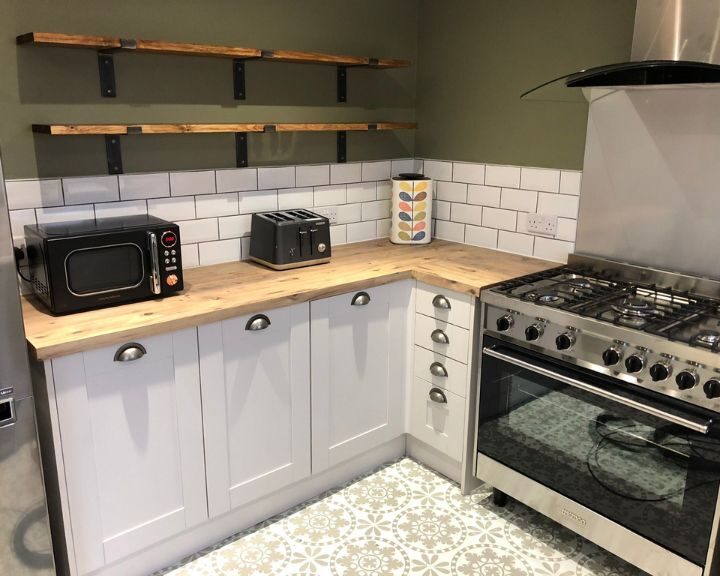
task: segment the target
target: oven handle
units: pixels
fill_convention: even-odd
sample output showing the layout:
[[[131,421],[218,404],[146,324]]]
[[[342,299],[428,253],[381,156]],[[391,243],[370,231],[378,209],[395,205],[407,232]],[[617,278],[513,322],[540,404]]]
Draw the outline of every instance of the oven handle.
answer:
[[[669,422],[703,434],[708,434],[712,421],[699,422],[686,419],[614,393],[553,371],[501,352],[489,347],[483,347],[483,353],[487,355],[506,362],[564,383],[587,392],[621,404]]]
[[[148,233],[151,262],[151,292],[156,295],[161,293],[160,271],[159,254],[157,241],[157,237],[155,233]]]

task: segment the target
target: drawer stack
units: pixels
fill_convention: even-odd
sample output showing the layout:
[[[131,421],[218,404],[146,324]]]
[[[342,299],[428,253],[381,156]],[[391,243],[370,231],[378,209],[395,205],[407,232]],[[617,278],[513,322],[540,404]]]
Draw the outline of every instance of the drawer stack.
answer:
[[[410,431],[413,436],[459,462],[462,457],[462,442],[469,367],[472,318],[472,296],[441,289],[418,282],[416,304],[414,371],[414,381],[411,393],[411,406]]]

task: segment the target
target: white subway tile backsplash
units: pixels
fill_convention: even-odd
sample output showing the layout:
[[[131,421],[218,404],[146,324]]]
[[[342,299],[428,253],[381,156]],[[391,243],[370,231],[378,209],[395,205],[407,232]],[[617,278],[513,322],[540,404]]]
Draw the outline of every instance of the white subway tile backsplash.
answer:
[[[391,200],[380,200],[378,201],[367,202],[362,204],[362,221],[388,219],[391,215]]]
[[[501,188],[497,187],[482,185],[468,185],[468,203],[493,207],[500,207],[501,192]]]
[[[555,237],[560,240],[564,240],[574,242],[576,238],[576,233],[577,221],[573,219],[563,218],[558,218],[558,222],[557,229]]]
[[[517,212],[509,210],[486,207],[483,209],[482,222],[483,226],[491,228],[502,229],[511,231],[515,231],[516,227],[516,220]]]
[[[467,200],[467,184],[453,182],[437,181],[435,184],[435,197],[440,200],[465,203]]]
[[[488,248],[497,248],[498,230],[494,229],[470,225],[466,225],[465,242],[472,245]]]
[[[392,181],[387,180],[377,182],[377,200],[391,199],[392,195]]]
[[[424,175],[435,180],[439,180],[452,181],[452,162],[439,161],[433,160],[424,160]]]
[[[375,162],[362,162],[362,169],[361,173],[363,181],[370,181],[385,180],[391,178],[391,161],[377,161]]]
[[[451,220],[451,203],[449,202],[438,200],[433,200],[433,212],[432,217],[437,219],[444,220]]]
[[[403,173],[422,173],[422,168],[421,161],[412,159],[391,160],[391,174],[393,177]]]
[[[190,220],[177,222],[180,228],[180,236],[182,244],[187,244],[216,240],[218,239],[218,218],[210,218],[206,219]]]
[[[291,188],[296,186],[295,181],[295,166],[289,166],[287,167],[280,167],[258,168],[258,188],[262,190],[284,188]]]
[[[314,187],[314,205],[318,206],[339,205],[347,202],[345,185],[333,185],[329,186]]]
[[[151,198],[165,197],[170,196],[170,180],[169,173],[165,172],[161,173],[131,174],[123,174],[119,176],[120,200],[133,200]]]
[[[257,168],[242,168],[240,169],[216,170],[216,184],[217,192],[230,192],[237,191],[239,192],[259,189],[258,188]]]
[[[377,228],[375,221],[366,221],[368,222],[363,222],[348,224],[346,226],[346,237],[347,243],[352,243],[370,240],[376,238]]]
[[[304,187],[302,188],[291,188],[278,190],[278,209],[283,210],[303,208],[312,208],[314,204],[313,187]]]
[[[346,230],[346,225],[332,225],[330,228],[330,236],[331,246],[335,246],[345,244],[347,243]]]
[[[582,172],[572,171],[561,171],[560,186],[559,190],[560,194],[579,195],[580,193],[582,176]]]
[[[579,197],[575,196],[559,194],[540,193],[538,199],[537,214],[554,215],[560,217],[573,218],[577,218],[579,202]]]
[[[243,214],[238,216],[223,217],[219,218],[219,237],[222,239],[246,236],[250,235],[251,229],[251,224],[252,214]]]
[[[568,255],[574,251],[574,243],[570,242],[546,238],[538,236],[535,240],[534,256],[538,258],[565,263],[567,262]]]
[[[528,212],[535,212],[537,205],[537,199],[538,193],[533,191],[504,188],[503,187],[501,197],[501,207],[505,209],[520,210]]]
[[[521,188],[531,190],[557,193],[559,191],[560,179],[560,170],[533,168],[527,168],[523,167],[521,170]]]
[[[182,265],[184,269],[190,268],[194,268],[200,266],[199,261],[198,244],[185,244],[181,246]]]
[[[241,258],[241,243],[238,237],[233,239],[229,239],[210,242],[206,242],[198,244],[199,252],[199,262],[201,266],[232,262],[238,262]]]
[[[25,225],[33,225],[37,223],[35,209],[23,209],[21,210],[16,210],[10,211],[10,224],[13,238],[20,238],[24,237],[24,229]]]
[[[355,182],[360,182],[362,179],[362,167],[361,163],[353,163],[349,164],[334,164],[330,165],[330,184],[343,184]]]
[[[216,190],[215,171],[186,171],[184,172],[170,172],[170,187],[172,196],[188,196],[195,195],[214,194]]]
[[[391,219],[380,219],[382,220],[377,220],[376,225],[377,223],[376,234],[379,239],[380,238],[388,237],[391,231],[392,221]]]
[[[458,182],[472,184],[484,184],[485,180],[485,165],[483,164],[456,162],[453,165],[453,172],[452,177],[453,181]]]
[[[199,196],[195,199],[196,209],[196,218],[204,218],[220,216],[228,216],[238,214],[239,209],[238,192],[225,193],[215,194],[211,196]]]
[[[59,179],[49,179],[37,180],[8,180],[5,182],[8,208],[9,210],[61,206],[63,205],[63,196],[61,182]]]
[[[296,187],[304,187],[326,185],[330,184],[330,168],[328,164],[321,165],[314,165],[296,166]]]
[[[498,249],[514,253],[531,256],[533,255],[535,236],[523,234],[501,230],[500,229],[498,237]]]
[[[512,166],[490,165],[486,165],[485,174],[485,184],[493,186],[513,188],[520,188],[520,177],[521,171],[520,167]]]
[[[376,194],[376,182],[368,182],[349,184],[347,186],[347,202],[349,203],[375,201],[377,197]]]
[[[337,212],[337,224],[346,224],[362,221],[362,204],[357,203],[355,204],[344,204],[336,206]]]
[[[109,202],[110,203],[95,204],[95,212],[96,218],[104,218],[119,217],[148,214],[147,200],[133,200],[131,201]]]
[[[65,207],[45,208],[40,208],[36,209],[37,222],[40,224],[78,220],[86,220],[95,218],[95,214],[93,204],[87,205],[77,205]]]
[[[435,235],[437,238],[455,242],[463,243],[465,240],[465,225],[460,223],[448,221],[436,220],[435,231]]]
[[[172,221],[183,220],[190,220],[196,218],[195,201],[195,197],[178,197],[175,198],[151,199],[147,200],[147,211],[149,215]]]
[[[256,191],[243,192],[238,194],[239,204],[239,213],[244,214],[265,211],[278,210],[278,195],[277,190],[262,190]]]
[[[483,208],[481,206],[456,203],[452,203],[450,221],[457,222],[480,226],[482,223],[482,212]]]
[[[101,176],[95,177],[63,178],[62,182],[65,205],[69,205],[119,201],[119,185],[117,176]]]

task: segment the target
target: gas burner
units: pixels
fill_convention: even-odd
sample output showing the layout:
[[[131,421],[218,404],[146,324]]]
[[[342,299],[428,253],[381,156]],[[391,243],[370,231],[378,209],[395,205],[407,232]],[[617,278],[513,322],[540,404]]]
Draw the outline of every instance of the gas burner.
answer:
[[[693,340],[699,344],[708,346],[713,347],[717,345],[720,340],[720,333],[716,331],[712,330],[702,330],[694,336]]]
[[[533,290],[523,295],[524,299],[542,304],[552,305],[556,306],[561,304],[566,300],[554,290]]]
[[[538,302],[545,303],[553,303],[558,302],[562,298],[556,294],[549,293],[551,294],[546,294],[540,295],[537,299]]]
[[[572,288],[587,289],[592,289],[592,283],[588,279],[581,277],[570,279],[563,283],[572,287]]]
[[[644,318],[661,313],[657,308],[652,306],[646,301],[639,298],[632,297],[628,297],[619,302],[621,303],[611,305],[612,309],[622,315],[627,316]]]

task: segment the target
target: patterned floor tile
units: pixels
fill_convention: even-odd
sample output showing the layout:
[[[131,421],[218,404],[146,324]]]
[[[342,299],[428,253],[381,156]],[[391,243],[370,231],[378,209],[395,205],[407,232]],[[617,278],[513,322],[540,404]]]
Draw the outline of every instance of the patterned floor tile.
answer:
[[[325,576],[639,576],[643,573],[537,513],[512,500],[503,509],[493,505],[490,488],[482,486],[470,496],[462,496],[456,484],[409,458],[404,458],[238,534],[188,559],[184,563],[160,572],[165,576]]]

